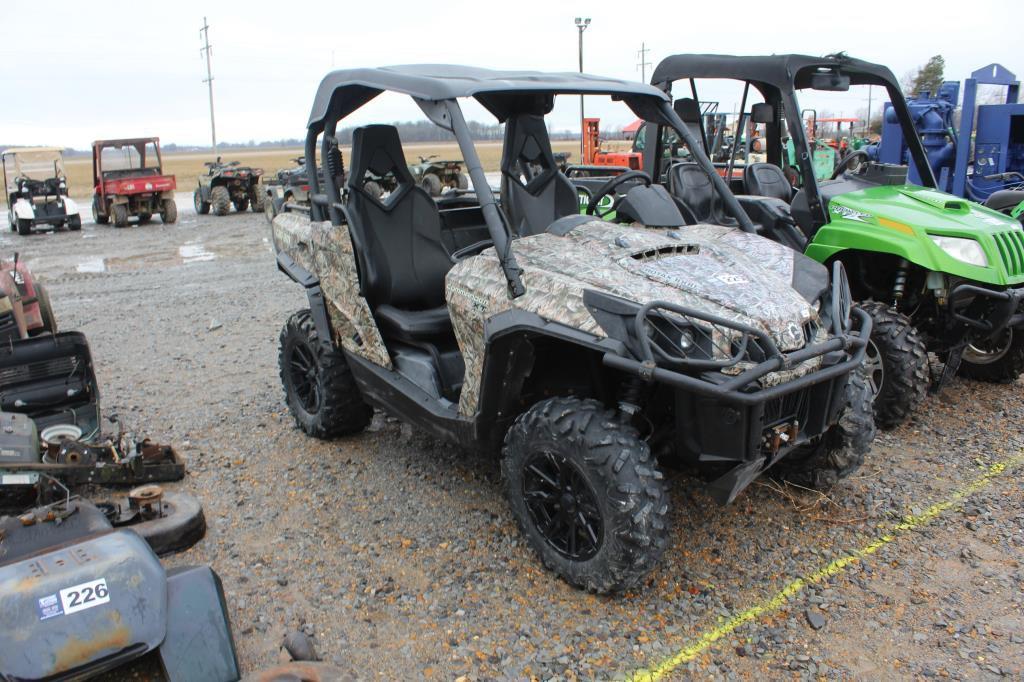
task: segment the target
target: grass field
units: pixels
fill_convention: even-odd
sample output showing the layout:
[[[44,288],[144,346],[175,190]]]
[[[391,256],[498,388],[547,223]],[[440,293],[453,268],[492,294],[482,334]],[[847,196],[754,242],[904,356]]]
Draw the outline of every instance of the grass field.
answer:
[[[261,150],[227,151],[220,153],[224,161],[238,160],[243,165],[263,168],[266,174],[273,174],[279,168],[292,166],[291,160],[304,152],[298,147]],[[205,170],[203,163],[212,159],[208,154],[181,153],[163,155],[165,172],[176,175],[178,191],[190,191],[197,185],[197,176]],[[66,159],[65,164],[72,196],[81,198],[92,196],[92,177],[91,158],[85,158]],[[420,156],[437,155],[440,159],[461,158],[457,145],[452,143],[411,143],[403,146],[408,163],[417,163]],[[498,171],[502,149],[502,142],[478,142],[476,148],[485,171]],[[570,140],[556,140],[551,143],[555,152],[564,151],[573,153],[569,161],[578,161],[578,142]],[[342,148],[347,162],[350,155],[350,148]]]

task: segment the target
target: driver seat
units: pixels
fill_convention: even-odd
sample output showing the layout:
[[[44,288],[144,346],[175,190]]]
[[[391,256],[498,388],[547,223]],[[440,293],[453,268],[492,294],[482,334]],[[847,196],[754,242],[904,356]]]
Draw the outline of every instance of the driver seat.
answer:
[[[553,155],[543,116],[531,114],[517,114],[506,120],[505,138],[501,164],[501,202],[513,230],[521,237],[544,233],[551,223],[560,218],[579,213],[579,199],[575,186],[559,169]]]
[[[417,186],[406,164],[397,129],[390,125],[371,125],[358,128],[353,132],[351,171],[347,179],[348,194],[347,209],[352,219],[349,228],[357,258],[361,287],[384,337],[411,342],[450,337],[454,332],[445,302],[445,277],[453,262],[441,241],[442,229],[437,205],[427,192]],[[371,176],[381,177],[392,171],[398,184],[388,196],[379,198],[366,191],[365,186]]]
[[[792,186],[782,169],[771,163],[759,162],[746,165],[744,172],[744,184],[748,195],[769,197],[781,200],[789,204],[793,197]]]
[[[707,223],[730,226],[738,225],[735,219],[725,215],[721,203],[721,199],[711,180],[697,162],[682,162],[670,167],[668,175],[669,193],[687,207],[697,223]]]

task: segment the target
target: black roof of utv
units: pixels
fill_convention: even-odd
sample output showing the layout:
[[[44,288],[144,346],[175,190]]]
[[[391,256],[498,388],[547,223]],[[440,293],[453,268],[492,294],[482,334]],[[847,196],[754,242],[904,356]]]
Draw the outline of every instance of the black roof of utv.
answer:
[[[523,105],[523,95],[533,93],[550,97],[555,94],[602,94],[629,98],[633,96],[654,97],[665,100],[665,95],[652,86],[636,82],[572,72],[564,73],[512,70],[503,71],[458,65],[424,64],[338,70],[325,75],[317,91],[308,125],[311,129],[321,124],[328,115],[341,119],[384,91],[398,92],[418,99],[434,101],[473,96],[501,121],[518,112]]]
[[[842,70],[849,76],[853,85],[868,84],[877,85],[897,83],[896,79],[890,69],[885,66],[842,55],[832,55],[821,57],[793,54],[762,56],[747,56],[700,54],[680,54],[667,57],[657,64],[651,82],[660,87],[682,78],[705,78],[740,79],[768,84],[785,92],[794,86],[799,89],[809,86],[809,69],[822,67]]]

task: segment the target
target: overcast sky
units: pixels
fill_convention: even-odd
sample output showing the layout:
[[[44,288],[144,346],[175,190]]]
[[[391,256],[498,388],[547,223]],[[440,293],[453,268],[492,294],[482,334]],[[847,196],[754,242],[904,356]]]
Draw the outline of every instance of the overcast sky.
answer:
[[[209,116],[199,31],[205,13],[210,23],[218,140],[239,141],[302,137],[315,87],[330,68],[411,63],[462,63],[485,67],[564,71],[577,69],[577,34],[572,18],[586,15],[593,20],[584,37],[584,67],[591,73],[640,80],[637,51],[645,41],[651,63],[677,52],[756,54],[799,52],[816,55],[839,51],[888,65],[899,77],[939,52],[946,58],[946,78],[961,79],[977,68],[995,61],[1024,76],[1018,5],[1007,0],[982,0],[948,6],[889,1],[831,2],[719,2],[625,3],[621,1],[465,2],[461,0],[362,2],[198,2],[179,0],[169,5],[61,0],[37,3],[12,1],[18,10],[4,13],[0,63],[0,143],[51,144],[85,148],[96,138],[158,134],[165,143],[209,144]],[[422,118],[412,103],[398,99],[373,103],[352,123]],[[605,103],[588,103],[588,110],[604,117],[603,128],[627,124],[632,116]],[[561,101],[550,121],[558,129],[576,126],[578,100]],[[467,107],[467,118],[487,120],[482,109]],[[804,106],[830,106],[830,102],[803,102]]]

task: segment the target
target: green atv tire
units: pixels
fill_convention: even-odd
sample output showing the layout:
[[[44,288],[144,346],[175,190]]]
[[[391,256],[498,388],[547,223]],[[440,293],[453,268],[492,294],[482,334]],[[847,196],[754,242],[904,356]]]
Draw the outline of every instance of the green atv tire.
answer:
[[[597,593],[619,592],[635,586],[656,566],[668,543],[668,516],[669,500],[662,474],[636,429],[598,401],[559,397],[540,401],[520,416],[506,434],[501,465],[505,494],[518,526],[545,566],[573,585]]]
[[[883,303],[875,301],[866,301],[859,306],[872,317],[872,331],[865,358],[865,368],[874,399],[875,422],[880,428],[891,429],[901,424],[918,408],[925,398],[930,381],[926,345],[909,318]]]
[[[993,339],[984,343],[970,344],[964,351],[958,373],[968,378],[993,383],[1011,383],[1018,379],[1024,371],[1024,330],[1009,327]]]
[[[327,351],[322,347],[310,310],[305,309],[292,314],[280,333],[279,363],[280,375],[288,406],[298,426],[308,435],[321,439],[326,439],[358,433],[368,427],[374,411],[362,400],[359,389],[343,354],[337,350]]]
[[[864,368],[850,373],[844,391],[845,411],[837,422],[830,429],[810,443],[796,448],[772,468],[772,477],[803,487],[815,489],[828,489],[853,473],[862,465],[876,433],[872,404],[872,391]]]

